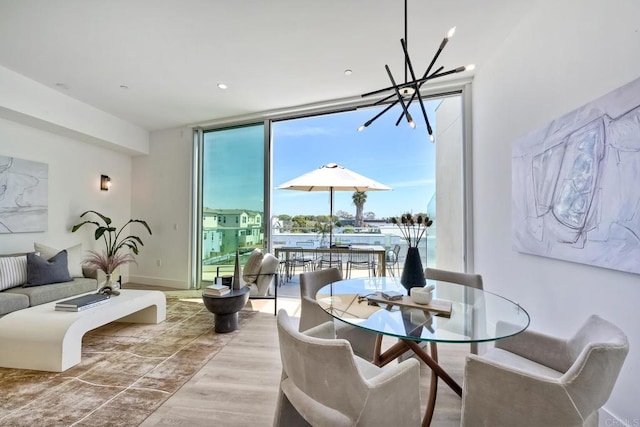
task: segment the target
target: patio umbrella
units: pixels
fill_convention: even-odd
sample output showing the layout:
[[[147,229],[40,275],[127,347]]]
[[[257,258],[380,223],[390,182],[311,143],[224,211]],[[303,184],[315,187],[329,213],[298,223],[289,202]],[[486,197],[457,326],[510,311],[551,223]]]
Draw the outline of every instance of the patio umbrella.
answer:
[[[330,194],[330,236],[329,245],[330,249],[332,245],[332,237],[333,197],[335,191],[355,191],[362,192],[371,191],[392,190],[390,187],[345,168],[335,163],[329,163],[314,170],[284,183],[276,188],[280,189],[306,191],[328,191]]]

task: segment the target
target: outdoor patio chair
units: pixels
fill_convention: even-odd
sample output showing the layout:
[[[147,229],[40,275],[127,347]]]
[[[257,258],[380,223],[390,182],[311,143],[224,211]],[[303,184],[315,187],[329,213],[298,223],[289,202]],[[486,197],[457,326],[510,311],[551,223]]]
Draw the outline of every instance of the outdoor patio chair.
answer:
[[[401,247],[400,245],[395,245],[393,250],[387,252],[386,257],[386,267],[390,274],[395,277],[400,276],[399,265],[399,254]]]
[[[341,255],[336,253],[321,253],[316,260],[315,270],[319,270],[329,268],[337,268],[341,273],[343,270],[343,264]]]
[[[297,268],[301,268],[303,272],[313,270],[313,264],[314,260],[313,257],[306,256],[302,250],[301,252],[302,247],[295,247],[293,248],[289,248],[289,256],[285,260],[286,281],[290,281],[293,276],[295,276]],[[300,248],[300,251],[295,250]]]
[[[346,277],[351,279],[351,274],[353,269],[360,270],[367,270],[369,277],[376,276],[376,269],[377,267],[375,259],[376,259],[374,252],[355,252],[353,253],[349,253],[348,258],[346,265]]]

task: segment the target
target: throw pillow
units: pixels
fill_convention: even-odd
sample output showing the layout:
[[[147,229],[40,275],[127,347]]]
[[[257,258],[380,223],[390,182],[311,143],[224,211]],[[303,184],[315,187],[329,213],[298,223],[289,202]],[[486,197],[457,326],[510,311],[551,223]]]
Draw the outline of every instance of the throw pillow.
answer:
[[[21,255],[23,256],[0,257],[0,291],[14,287],[23,285],[27,280],[27,255]]]
[[[23,287],[28,287],[37,286],[55,283],[71,281],[72,279],[69,275],[67,260],[67,251],[63,250],[48,260],[34,253],[28,253],[26,257],[27,259],[27,282]]]
[[[83,277],[83,272],[82,268],[83,256],[82,244],[77,244],[77,245],[64,249],[67,251],[69,276],[73,277]],[[35,242],[34,247],[35,251],[40,253],[43,258],[48,260],[58,254],[61,250],[39,243]]]
[[[243,269],[243,280],[247,283],[255,283],[258,277],[264,255],[260,249],[255,249],[248,258],[246,263]]]

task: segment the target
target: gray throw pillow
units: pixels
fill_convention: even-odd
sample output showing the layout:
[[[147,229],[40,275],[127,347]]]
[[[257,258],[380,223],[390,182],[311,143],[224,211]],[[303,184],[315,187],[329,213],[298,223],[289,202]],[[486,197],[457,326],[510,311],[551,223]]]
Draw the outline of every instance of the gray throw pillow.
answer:
[[[46,260],[40,256],[34,253],[27,253],[27,282],[22,287],[28,287],[37,286],[55,283],[71,281],[72,279],[69,274],[68,267],[67,254],[66,250],[62,250],[48,260]]]

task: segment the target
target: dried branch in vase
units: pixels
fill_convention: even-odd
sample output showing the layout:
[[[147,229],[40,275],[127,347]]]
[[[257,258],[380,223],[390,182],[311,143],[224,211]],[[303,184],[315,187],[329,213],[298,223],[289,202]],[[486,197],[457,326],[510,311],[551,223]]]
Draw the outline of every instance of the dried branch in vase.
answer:
[[[390,220],[393,224],[397,225],[401,232],[403,238],[407,243],[409,247],[417,247],[422,238],[427,234],[427,228],[431,226],[434,222],[426,215],[417,215],[415,218],[411,213],[407,213],[398,218],[394,217]]]

